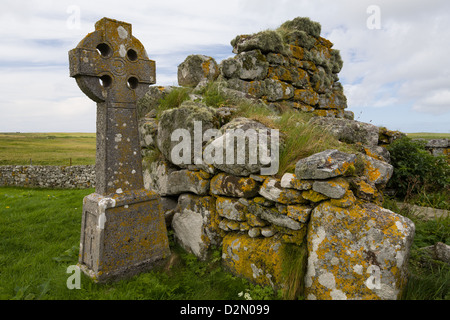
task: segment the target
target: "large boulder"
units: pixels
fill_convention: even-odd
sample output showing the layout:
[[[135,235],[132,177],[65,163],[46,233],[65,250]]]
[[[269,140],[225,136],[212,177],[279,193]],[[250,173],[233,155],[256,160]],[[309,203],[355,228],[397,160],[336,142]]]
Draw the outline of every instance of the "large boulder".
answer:
[[[178,82],[180,86],[189,87],[196,87],[200,82],[209,81],[214,81],[219,75],[219,69],[218,65],[215,60],[211,57],[203,55],[189,55],[178,67]]]
[[[325,201],[315,208],[312,213],[307,235],[308,251],[309,249],[307,272],[305,278],[305,295],[307,299],[330,300],[348,300],[399,299],[407,280],[407,267],[410,247],[413,240],[415,228],[413,222],[404,217],[370,203],[359,203],[347,208],[334,207],[329,201]]]

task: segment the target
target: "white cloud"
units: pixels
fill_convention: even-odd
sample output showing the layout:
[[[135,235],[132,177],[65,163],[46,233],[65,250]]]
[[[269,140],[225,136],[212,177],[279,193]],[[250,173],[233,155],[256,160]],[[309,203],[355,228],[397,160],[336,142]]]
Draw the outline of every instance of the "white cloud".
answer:
[[[0,15],[0,87],[0,111],[7,116],[0,120],[0,131],[12,130],[27,117],[31,129],[40,121],[60,132],[66,129],[65,117],[71,118],[73,123],[86,123],[86,114],[92,115],[85,105],[91,102],[79,90],[74,80],[68,77],[68,52],[88,33],[93,31],[95,22],[105,16],[133,23],[133,33],[145,46],[150,58],[156,61],[158,85],[176,85],[177,66],[190,54],[199,53],[211,55],[220,60],[231,54],[230,40],[239,34],[253,33],[269,28],[275,28],[285,21],[300,16],[307,16],[322,24],[322,35],[331,40],[340,51],[344,61],[344,67],[340,75],[349,103],[349,109],[374,107],[384,112],[370,112],[373,122],[380,122],[400,105],[409,105],[410,109],[400,121],[414,123],[421,132],[419,124],[423,115],[438,115],[442,125],[435,130],[446,131],[450,122],[448,110],[450,67],[450,0],[419,0],[403,1],[379,0],[375,3],[371,0],[319,0],[315,1],[297,0],[270,1],[266,0],[238,0],[218,1],[196,0],[136,1],[125,3],[117,1],[102,2],[82,0],[38,1],[3,0]],[[380,7],[381,30],[369,30],[366,25],[368,17],[367,7],[374,4]],[[67,21],[71,13],[66,10],[73,4],[80,8],[80,29],[68,28]],[[59,107],[61,103],[71,108],[64,111]],[[57,130],[57,123],[64,124]],[[33,122],[28,115],[35,117]],[[94,128],[91,123],[87,128]]]
[[[425,98],[421,99],[414,104],[413,110],[425,113],[429,113],[437,115],[442,115],[450,113],[450,92],[449,88],[444,90],[440,90],[431,94],[427,95]],[[448,123],[448,127],[450,130],[450,123]]]

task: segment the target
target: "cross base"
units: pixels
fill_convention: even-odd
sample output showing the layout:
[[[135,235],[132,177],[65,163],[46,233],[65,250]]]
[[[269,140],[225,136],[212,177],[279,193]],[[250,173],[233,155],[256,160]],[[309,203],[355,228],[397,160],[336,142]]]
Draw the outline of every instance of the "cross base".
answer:
[[[133,275],[152,268],[170,255],[167,233],[164,219],[161,209],[160,197],[156,193],[143,189],[130,191],[108,197],[95,193],[86,196],[83,201],[83,214],[82,219],[79,264],[82,271],[95,281],[102,282]]]

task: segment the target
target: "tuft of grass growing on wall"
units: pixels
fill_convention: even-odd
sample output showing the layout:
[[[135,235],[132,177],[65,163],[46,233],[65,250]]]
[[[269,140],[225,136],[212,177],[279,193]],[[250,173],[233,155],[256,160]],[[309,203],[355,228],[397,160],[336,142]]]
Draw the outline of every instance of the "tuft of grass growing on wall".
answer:
[[[306,272],[307,264],[307,246],[305,240],[300,246],[293,244],[285,244],[283,251],[282,274],[285,280],[285,284],[286,286],[283,291],[283,299],[288,300],[303,299],[304,289],[304,277]]]
[[[287,172],[293,173],[298,160],[329,149],[337,149],[344,152],[354,153],[358,151],[354,147],[341,142],[336,138],[328,133],[308,123],[311,114],[291,110],[284,113],[281,116],[275,123],[276,127],[282,132],[285,138],[280,149],[280,165],[278,175],[280,176]]]
[[[175,87],[162,99],[159,102],[157,109],[157,118],[163,111],[179,107],[182,103],[183,102],[189,99],[189,95],[192,91],[192,89],[187,87]]]

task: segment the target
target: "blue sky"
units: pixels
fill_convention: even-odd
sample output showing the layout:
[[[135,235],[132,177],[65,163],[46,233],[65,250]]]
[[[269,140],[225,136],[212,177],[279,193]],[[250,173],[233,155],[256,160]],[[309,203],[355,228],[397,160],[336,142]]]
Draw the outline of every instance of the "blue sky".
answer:
[[[218,62],[232,55],[230,42],[236,35],[254,33],[262,30],[276,28],[285,21],[302,15],[321,23],[323,36],[334,43],[334,48],[340,50],[344,61],[344,67],[339,75],[348,99],[349,110],[353,111],[357,120],[406,132],[450,132],[450,1],[444,0],[377,1],[365,0],[283,0],[279,1],[247,0],[208,1],[204,0],[128,1],[41,1],[3,0],[0,15],[0,124],[0,132],[95,132],[96,105],[83,94],[69,75],[68,52],[88,33],[94,31],[94,23],[104,16],[132,23],[133,33],[144,45],[150,58],[156,61],[157,73],[157,85],[177,85],[177,67],[189,54],[204,54],[214,57]]]

